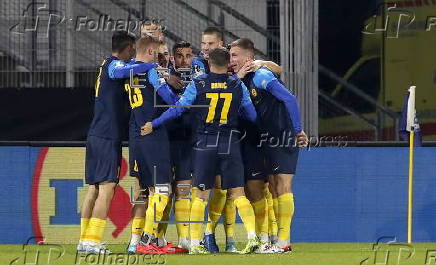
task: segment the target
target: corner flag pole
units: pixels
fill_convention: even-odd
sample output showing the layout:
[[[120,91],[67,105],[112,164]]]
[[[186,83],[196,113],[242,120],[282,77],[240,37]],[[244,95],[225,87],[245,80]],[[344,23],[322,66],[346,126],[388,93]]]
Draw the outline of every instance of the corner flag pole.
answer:
[[[410,244],[412,243],[412,235],[413,213],[413,177],[414,155],[414,132],[416,112],[415,107],[415,86],[411,86],[409,90],[409,94],[407,116],[407,130],[410,132],[409,137],[409,160],[408,183],[408,218],[407,227],[408,225],[407,234],[407,243]]]
[[[412,209],[413,201],[413,175],[414,155],[414,133],[413,129],[410,133],[409,160],[408,184],[408,240],[408,244],[412,244],[412,213],[413,207]]]

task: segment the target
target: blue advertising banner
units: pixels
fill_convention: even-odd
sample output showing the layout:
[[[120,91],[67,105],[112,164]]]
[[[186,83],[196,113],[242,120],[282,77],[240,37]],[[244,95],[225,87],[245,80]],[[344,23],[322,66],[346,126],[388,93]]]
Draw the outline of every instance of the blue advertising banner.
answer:
[[[300,152],[297,174],[294,178],[293,187],[295,199],[295,213],[292,226],[291,237],[293,242],[373,242],[382,237],[396,237],[398,241],[406,241],[408,148],[313,148]],[[84,182],[84,167],[85,149],[81,147],[0,147],[0,176],[4,189],[0,196],[0,244],[20,244],[27,241],[29,237],[43,237],[46,242],[59,243],[76,243],[80,232],[80,205],[86,190]],[[436,194],[434,190],[436,183],[436,148],[417,148],[415,157],[414,210],[414,242],[436,241]],[[108,218],[107,228],[104,237],[111,243],[126,243],[130,235],[130,189],[134,182],[128,171],[128,150],[124,147],[120,186],[117,187]]]

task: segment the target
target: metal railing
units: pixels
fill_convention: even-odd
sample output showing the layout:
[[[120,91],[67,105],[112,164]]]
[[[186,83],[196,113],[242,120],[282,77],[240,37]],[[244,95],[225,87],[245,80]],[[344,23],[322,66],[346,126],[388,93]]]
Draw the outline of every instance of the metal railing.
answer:
[[[380,113],[385,116],[391,119],[393,123],[394,133],[394,140],[399,140],[399,114],[389,109],[382,105],[375,99],[367,94],[356,86],[350,83],[339,76],[327,68],[319,64],[319,69],[320,73],[340,84],[347,90],[364,100],[368,103],[375,107],[377,113]],[[370,120],[348,107],[342,106],[336,102],[331,97],[327,97],[327,94],[320,92],[320,96],[326,99],[336,107],[340,108],[351,115],[356,117],[362,120],[369,125],[376,128],[376,132],[375,135],[377,140],[379,140],[384,126],[383,122],[381,122],[379,118],[377,122]]]

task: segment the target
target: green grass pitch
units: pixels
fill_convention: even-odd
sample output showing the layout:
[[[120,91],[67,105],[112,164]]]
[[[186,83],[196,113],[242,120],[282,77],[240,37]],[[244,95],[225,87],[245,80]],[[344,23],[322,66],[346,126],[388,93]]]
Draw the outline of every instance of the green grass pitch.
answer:
[[[236,264],[241,265],[255,265],[259,264],[278,265],[356,265],[360,264],[367,265],[415,265],[436,264],[436,244],[413,244],[409,246],[393,246],[385,245],[377,253],[373,249],[373,244],[361,243],[295,243],[293,253],[281,254],[254,254],[246,255],[234,254],[188,255],[144,256],[129,256],[124,253],[125,245],[110,245],[111,250],[120,253],[105,258],[94,255],[86,256],[77,256],[75,252],[75,245],[46,246],[32,245],[26,246],[24,251],[22,245],[0,245],[0,264],[17,264],[35,265],[58,264],[66,265],[81,264],[115,264],[119,265],[130,264],[151,264],[198,265],[202,264],[211,265],[217,264],[222,265]],[[64,254],[59,257],[59,249],[65,250]],[[243,246],[242,242],[239,247]]]
[[[392,244],[352,243],[293,243],[293,252],[282,254],[254,254],[246,255],[221,253],[208,255],[170,255],[156,256],[144,255],[128,256],[125,252],[126,244],[109,245],[110,250],[116,253],[105,257],[93,255],[83,256],[77,255],[75,250],[76,244],[19,245],[0,245],[0,265],[12,264],[17,265],[71,265],[75,264],[94,265],[112,264],[121,265],[158,264],[181,265],[234,265],[258,265],[262,264],[273,265],[394,265],[436,265],[436,243],[418,243],[410,245],[396,243]],[[238,224],[236,228],[236,238],[238,242],[238,249],[242,249],[244,245],[245,232],[242,226]],[[217,239],[221,250],[224,250],[224,233],[220,224],[217,230]],[[166,237],[176,243],[176,233],[174,225],[170,225]]]

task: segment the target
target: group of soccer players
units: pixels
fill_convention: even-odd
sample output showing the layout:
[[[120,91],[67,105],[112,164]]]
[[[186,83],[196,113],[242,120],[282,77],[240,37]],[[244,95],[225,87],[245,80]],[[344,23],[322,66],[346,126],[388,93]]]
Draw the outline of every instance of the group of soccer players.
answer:
[[[145,21],[141,27],[140,36],[137,40],[126,32],[115,32],[112,37],[112,55],[103,61],[99,69],[95,89],[94,117],[88,133],[86,148],[85,180],[89,187],[81,208],[81,233],[77,251],[98,254],[111,252],[101,242],[111,201],[118,181],[121,157],[121,141],[124,128],[124,108],[127,102],[131,109],[129,125],[129,161],[131,175],[137,179],[135,201],[143,201],[132,206],[131,238],[126,251],[130,254],[169,254],[178,253],[203,254],[220,252],[215,240],[215,227],[223,214],[226,236],[226,252],[253,253],[277,253],[290,252],[290,230],[294,209],[294,201],[291,183],[296,170],[299,148],[307,145],[307,137],[302,130],[297,100],[278,78],[282,68],[273,62],[254,60],[255,49],[252,40],[240,38],[224,48],[222,31],[210,26],[202,34],[200,53],[195,58],[191,45],[183,41],[176,43],[172,50],[173,60],[168,53],[160,23],[156,21]],[[247,232],[248,242],[243,250],[237,251],[234,237],[236,209]],[[173,204],[178,236],[178,246],[164,240],[168,221]],[[209,212],[206,230],[202,232],[205,210],[209,203]]]

